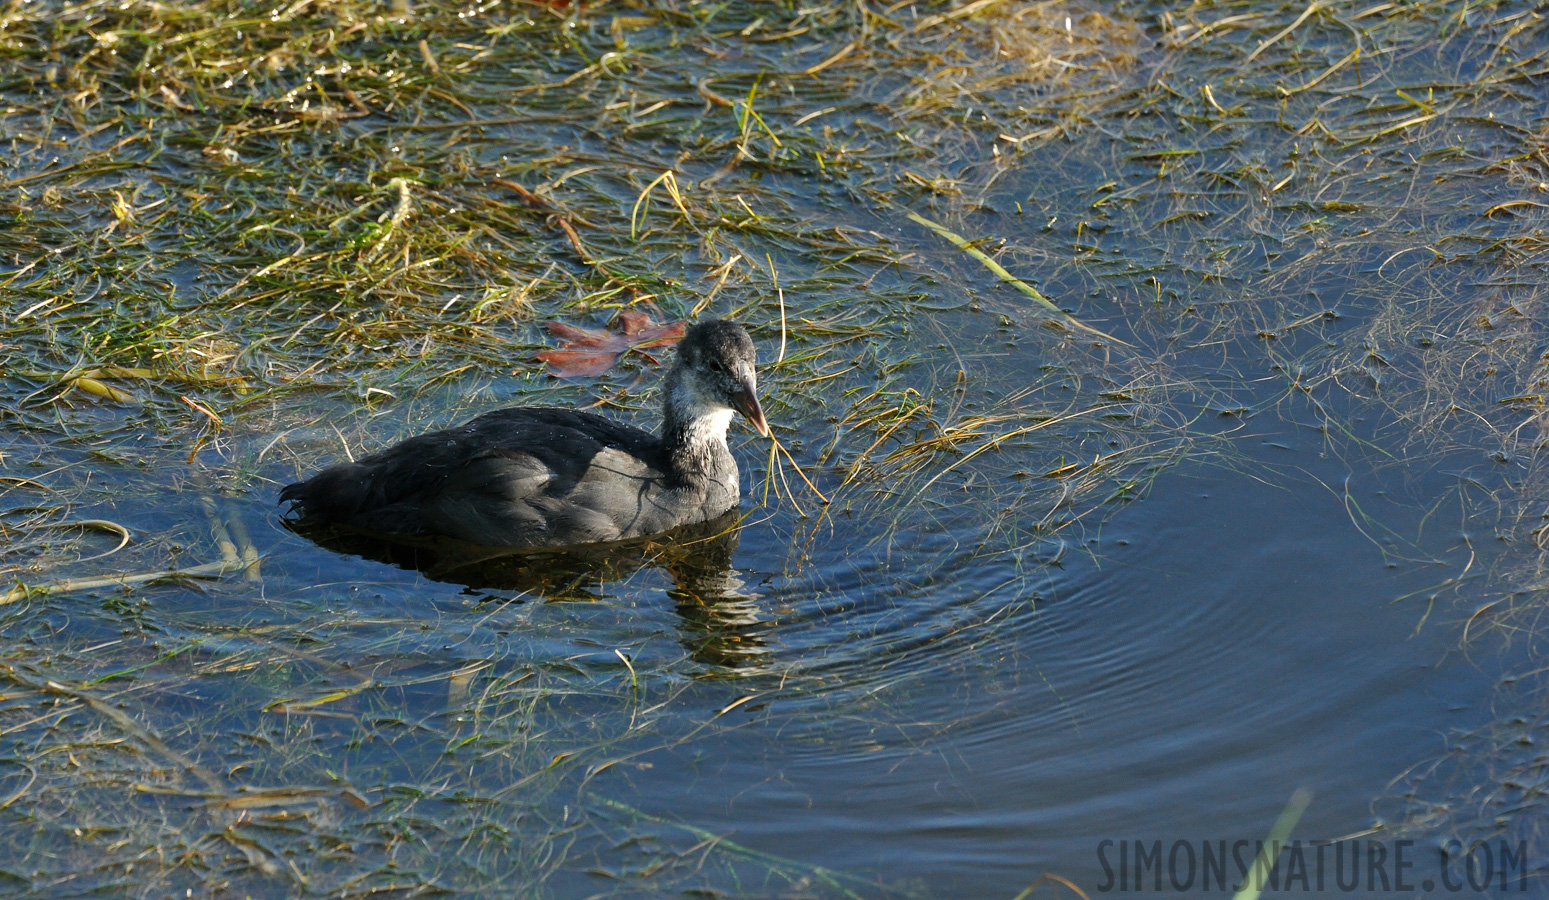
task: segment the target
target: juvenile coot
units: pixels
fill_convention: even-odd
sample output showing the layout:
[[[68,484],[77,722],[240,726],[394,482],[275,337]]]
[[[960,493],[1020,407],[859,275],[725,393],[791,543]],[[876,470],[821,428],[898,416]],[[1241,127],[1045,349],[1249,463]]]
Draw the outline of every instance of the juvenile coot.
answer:
[[[546,407],[511,408],[483,414],[458,428],[418,436],[355,462],[335,466],[280,492],[304,525],[339,525],[384,535],[443,536],[486,546],[557,547],[630,539],[716,518],[738,504],[739,471],[725,438],[734,411],[740,411],[762,436],[769,431],[756,394],[755,347],[743,327],[730,321],[710,320],[691,327],[678,346],[677,357],[666,377],[664,411],[660,437],[588,412]]]

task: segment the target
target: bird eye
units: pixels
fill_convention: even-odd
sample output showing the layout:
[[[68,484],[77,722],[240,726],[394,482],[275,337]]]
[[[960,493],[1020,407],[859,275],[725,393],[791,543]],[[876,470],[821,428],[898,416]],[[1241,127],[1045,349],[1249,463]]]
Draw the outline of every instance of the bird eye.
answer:
[[[718,360],[712,360],[710,363],[711,370],[720,373],[724,374],[726,371],[724,364]]]

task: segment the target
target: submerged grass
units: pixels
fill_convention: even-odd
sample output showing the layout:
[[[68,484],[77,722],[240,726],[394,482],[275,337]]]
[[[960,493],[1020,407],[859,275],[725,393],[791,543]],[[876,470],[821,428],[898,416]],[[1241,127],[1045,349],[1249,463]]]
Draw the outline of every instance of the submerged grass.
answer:
[[[704,734],[735,727],[736,700],[685,732],[678,723],[721,692],[717,660],[757,659],[759,611],[728,602],[683,613],[705,633],[685,654],[586,651],[588,629],[534,625],[539,598],[520,594],[404,614],[364,593],[390,586],[310,580],[252,504],[324,456],[352,456],[515,395],[638,411],[652,384],[636,362],[592,385],[550,384],[534,360],[544,320],[593,321],[637,305],[661,318],[710,313],[740,317],[783,348],[764,379],[780,437],[772,504],[817,512],[828,495],[851,510],[876,508],[880,480],[1015,433],[1025,395],[988,414],[888,406],[924,362],[909,345],[918,307],[959,306],[903,262],[920,248],[857,220],[846,198],[853,185],[961,138],[939,65],[1037,88],[1073,79],[1068,68],[1024,71],[1033,57],[1113,69],[1097,38],[1042,40],[1048,16],[972,20],[968,14],[749,6],[568,9],[519,4],[384,9],[371,3],[212,4],[15,3],[3,12],[5,157],[0,352],[7,429],[5,494],[6,574],[21,583],[7,594],[4,727],[26,780],[0,810],[15,841],[0,864],[18,897],[96,892],[346,896],[505,891],[655,893],[663,890],[887,892],[628,809],[587,786]],[[963,32],[1006,53],[1002,67],[964,67]],[[821,456],[803,424],[850,397]],[[109,558],[85,520],[134,539]],[[903,103],[908,120],[877,118],[878,103]],[[796,184],[817,184],[818,218]]]
[[[1504,634],[1535,625],[1542,590],[1543,224],[1549,169],[1543,18],[1521,3],[1044,3],[624,4],[126,3],[33,1],[0,10],[0,93],[8,152],[0,162],[0,442],[5,594],[0,817],[16,839],[0,860],[7,895],[507,893],[916,893],[919,885],[853,881],[620,805],[593,781],[742,722],[772,697],[810,697],[862,670],[884,679],[932,671],[917,660],[1007,629],[1075,528],[1093,527],[1169,465],[1191,455],[1245,465],[1233,441],[1269,415],[1309,422],[1329,452],[1459,467],[1458,518],[1490,515],[1511,549],[1493,569],[1512,601],[1479,613]],[[1009,571],[1003,593],[942,613],[929,636],[893,635],[826,659],[785,659],[765,647],[771,614],[756,603],[682,604],[686,638],[675,652],[594,645],[607,619],[597,603],[544,603],[537,593],[422,599],[363,568],[331,572],[290,550],[263,506],[284,479],[515,398],[595,405],[629,418],[655,401],[645,359],[589,384],[551,383],[535,360],[545,321],[602,321],[631,306],[665,317],[734,315],[779,353],[763,379],[776,432],[754,514],[790,538],[785,575],[811,574],[822,539],[890,561],[877,575],[914,588],[990,560]],[[608,590],[671,591],[644,568]],[[885,704],[858,690],[832,704]]]

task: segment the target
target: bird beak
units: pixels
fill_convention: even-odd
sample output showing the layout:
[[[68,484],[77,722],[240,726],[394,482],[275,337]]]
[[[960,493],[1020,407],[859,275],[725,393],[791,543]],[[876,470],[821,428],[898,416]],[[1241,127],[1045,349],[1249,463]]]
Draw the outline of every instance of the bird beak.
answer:
[[[733,402],[736,407],[747,419],[760,436],[768,437],[770,433],[768,425],[756,395],[753,382],[749,379],[742,382],[742,390],[733,396]]]

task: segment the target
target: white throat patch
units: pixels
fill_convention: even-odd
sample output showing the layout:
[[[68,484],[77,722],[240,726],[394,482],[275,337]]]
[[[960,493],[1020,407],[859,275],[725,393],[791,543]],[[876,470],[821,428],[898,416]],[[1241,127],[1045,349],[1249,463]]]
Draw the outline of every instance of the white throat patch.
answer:
[[[685,379],[676,389],[672,398],[677,414],[685,429],[685,436],[690,446],[705,446],[714,443],[725,444],[725,436],[734,415],[734,410],[704,395],[691,380]]]
[[[734,410],[722,407],[700,415],[691,420],[687,432],[690,443],[695,444],[707,443],[713,441],[725,444],[725,437],[734,416]]]

